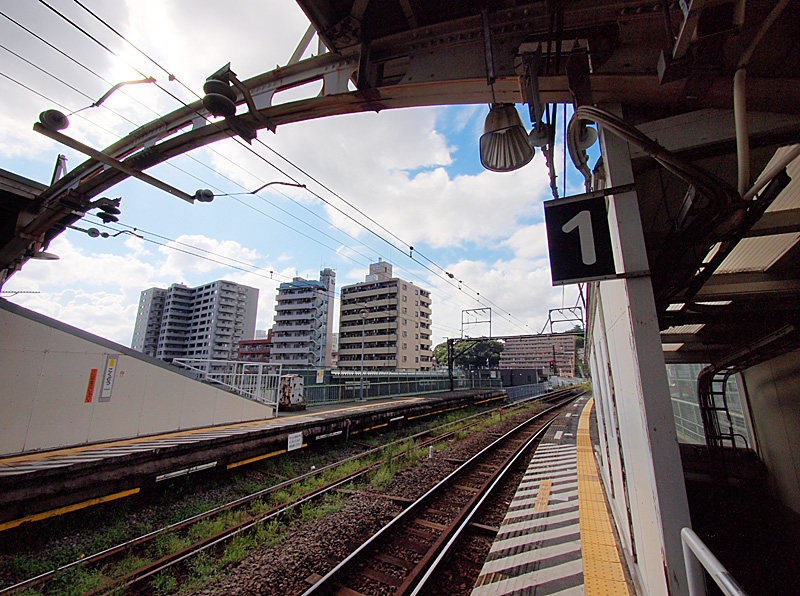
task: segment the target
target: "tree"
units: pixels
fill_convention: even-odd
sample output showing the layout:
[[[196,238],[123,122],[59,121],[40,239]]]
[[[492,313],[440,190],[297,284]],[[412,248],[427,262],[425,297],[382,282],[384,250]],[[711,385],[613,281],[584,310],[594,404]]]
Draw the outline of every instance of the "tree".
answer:
[[[471,368],[494,368],[498,366],[501,353],[505,346],[497,340],[464,340],[453,344],[455,366]],[[435,359],[440,366],[447,366],[447,344],[443,342],[435,347],[433,353]]]
[[[564,333],[576,334],[578,336],[576,339],[576,347],[580,348],[584,347],[584,329],[580,325],[576,324],[573,328]]]

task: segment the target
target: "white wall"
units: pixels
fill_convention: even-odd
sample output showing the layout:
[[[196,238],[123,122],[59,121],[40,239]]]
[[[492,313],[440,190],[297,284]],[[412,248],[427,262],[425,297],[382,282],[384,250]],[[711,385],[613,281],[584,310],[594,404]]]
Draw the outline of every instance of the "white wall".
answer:
[[[9,454],[214,425],[264,419],[272,416],[272,408],[198,382],[162,362],[17,306],[0,299],[0,402],[3,414],[0,418],[0,454]],[[101,388],[109,354],[118,357],[110,400],[101,402]],[[92,369],[98,370],[94,391],[87,392]]]
[[[760,457],[768,469],[770,480],[777,494],[787,506],[800,514],[800,349],[745,370],[742,375],[751,409],[752,419]]]
[[[587,343],[596,401],[595,414],[600,434],[600,462],[603,468],[602,474],[624,550],[642,594],[649,596],[683,596],[688,594],[680,538],[680,528],[691,525],[658,325],[636,193],[629,192],[609,196],[607,200],[609,223],[616,270],[627,277],[592,284],[587,312]],[[628,146],[618,138],[601,130],[601,143],[604,162],[606,187],[620,186],[634,182]]]

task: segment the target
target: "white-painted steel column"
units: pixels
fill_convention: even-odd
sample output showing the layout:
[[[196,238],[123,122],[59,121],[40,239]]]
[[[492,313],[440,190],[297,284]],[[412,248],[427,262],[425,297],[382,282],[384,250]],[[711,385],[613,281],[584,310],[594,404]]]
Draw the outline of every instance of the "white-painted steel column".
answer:
[[[623,541],[634,561],[639,582],[644,593],[650,595],[684,596],[688,595],[680,535],[681,528],[690,525],[688,507],[650,276],[643,273],[649,270],[636,192],[608,197],[609,222],[617,271],[642,276],[599,282],[598,310],[593,314],[602,321],[597,330],[604,329],[603,338],[594,338],[593,342],[604,341],[606,350],[595,351],[596,356],[608,362],[597,361],[596,366],[608,371],[607,387],[600,399],[614,400],[601,406],[617,419],[619,437],[606,436],[607,443],[619,445],[619,451],[613,455],[619,458],[607,473],[613,474],[613,468],[624,470],[624,491],[616,491],[613,507],[620,532],[627,535]],[[601,144],[605,167],[607,187],[629,184],[634,181],[628,145],[617,137],[601,130]]]

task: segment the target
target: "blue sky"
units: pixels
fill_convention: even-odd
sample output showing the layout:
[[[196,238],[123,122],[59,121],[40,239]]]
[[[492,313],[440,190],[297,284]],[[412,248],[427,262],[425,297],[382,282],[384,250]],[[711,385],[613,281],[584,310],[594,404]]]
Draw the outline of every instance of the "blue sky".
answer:
[[[370,262],[381,258],[393,264],[395,275],[432,290],[434,342],[460,334],[462,310],[492,306],[494,335],[540,332],[551,308],[575,306],[577,289],[551,287],[541,202],[550,198],[546,169],[541,153],[528,166],[510,174],[489,173],[480,166],[477,145],[488,106],[468,105],[381,111],[295,123],[259,133],[259,138],[286,160],[255,144],[261,160],[230,139],[190,152],[147,172],[191,194],[198,188],[211,188],[216,194],[248,192],[267,182],[289,179],[266,162],[272,162],[309,189],[273,185],[256,195],[218,196],[212,203],[191,205],[136,180],[126,180],[103,195],[122,198],[121,223],[108,232],[136,228],[142,239],[126,233],[103,240],[69,229],[49,246],[60,261],[31,261],[4,286],[3,291],[31,291],[8,298],[14,302],[126,345],[131,337],[140,290],[180,282],[196,286],[222,277],[260,288],[257,329],[271,326],[276,285],[296,275],[314,279],[323,266],[337,271],[337,286],[362,281]],[[187,102],[195,99],[178,82],[201,94],[205,78],[229,61],[241,80],[286,63],[309,23],[293,0],[237,1],[237,14],[250,14],[249,27],[243,27],[241,18],[226,19],[213,2],[139,0],[113,3],[84,0],[84,4],[176,77],[175,82],[71,0],[46,0],[118,54],[114,56],[37,2],[2,2],[0,68],[0,168],[49,184],[57,154],[66,153],[70,170],[84,161],[82,156],[31,131],[40,111],[62,105],[69,112],[89,105],[116,83],[141,77],[126,62],[157,79],[164,88]],[[102,105],[72,116],[66,134],[99,149],[146,123],[181,106],[155,85],[135,85],[113,94]],[[273,104],[318,94],[320,88],[311,86],[276,95]],[[329,205],[348,213],[399,248],[365,230]],[[389,231],[379,229],[342,202],[343,198]],[[69,59],[21,28],[20,24],[69,55]],[[570,177],[568,193],[581,192],[579,176]],[[102,227],[91,214],[76,225]],[[471,336],[488,333],[486,326],[466,330]],[[408,246],[413,245],[415,260],[409,259]]]

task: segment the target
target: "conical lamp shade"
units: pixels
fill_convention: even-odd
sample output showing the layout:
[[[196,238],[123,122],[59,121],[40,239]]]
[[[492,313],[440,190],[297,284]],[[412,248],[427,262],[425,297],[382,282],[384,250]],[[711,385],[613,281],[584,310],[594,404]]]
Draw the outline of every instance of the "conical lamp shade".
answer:
[[[484,126],[484,133],[480,139],[480,157],[482,165],[488,170],[500,172],[513,171],[525,165],[531,161],[535,151],[528,140],[528,136],[517,111],[513,104],[492,104]]]

